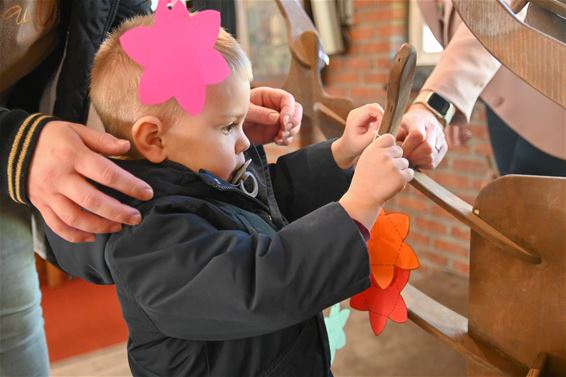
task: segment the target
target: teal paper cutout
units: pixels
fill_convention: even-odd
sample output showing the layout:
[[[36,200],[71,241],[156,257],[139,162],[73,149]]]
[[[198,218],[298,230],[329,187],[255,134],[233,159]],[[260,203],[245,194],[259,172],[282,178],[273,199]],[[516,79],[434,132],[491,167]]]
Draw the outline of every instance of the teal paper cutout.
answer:
[[[350,315],[350,310],[346,309],[340,310],[340,304],[338,303],[331,307],[330,312],[328,317],[324,317],[324,319],[327,330],[331,355],[331,367],[335,356],[336,350],[343,348],[346,344],[346,335],[344,331],[344,327]]]

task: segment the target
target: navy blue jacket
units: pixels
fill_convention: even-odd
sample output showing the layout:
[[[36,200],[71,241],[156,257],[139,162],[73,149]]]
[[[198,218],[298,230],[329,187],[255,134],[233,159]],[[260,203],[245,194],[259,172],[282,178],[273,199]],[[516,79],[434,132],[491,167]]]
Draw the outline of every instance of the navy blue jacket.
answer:
[[[154,187],[155,198],[146,204],[114,193],[115,197],[139,209],[144,217],[141,225],[125,227],[121,233],[97,237],[97,243],[79,245],[67,243],[48,231],[48,237],[59,265],[70,273],[98,283],[116,284],[124,316],[129,328],[129,363],[135,376],[328,376],[330,364],[327,335],[320,311],[369,287],[369,265],[366,245],[357,227],[341,206],[336,202],[348,187],[350,174],[336,167],[328,141],[280,158],[276,164],[268,166],[262,149],[252,147],[246,154],[255,161],[250,168],[261,183],[258,198],[252,198],[234,186],[204,171],[196,174],[181,165],[170,162],[154,165],[146,161],[119,161],[120,165]]]

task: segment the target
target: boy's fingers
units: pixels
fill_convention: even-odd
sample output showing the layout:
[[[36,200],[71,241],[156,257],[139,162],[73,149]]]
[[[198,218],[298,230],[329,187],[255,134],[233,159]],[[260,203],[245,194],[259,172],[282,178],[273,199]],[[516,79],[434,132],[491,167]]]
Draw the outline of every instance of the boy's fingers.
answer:
[[[411,168],[406,168],[408,169],[403,169],[401,172],[405,178],[407,182],[409,182],[414,179],[415,173],[413,169]]]
[[[356,115],[354,119],[356,124],[360,126],[363,125],[367,125],[369,121],[380,123],[383,115],[383,109],[377,104],[369,104],[357,109]]]
[[[141,200],[149,200],[153,195],[153,190],[149,185],[109,160],[95,153],[89,151],[81,154],[75,163],[75,169],[83,176],[120,192],[131,197]]]
[[[397,169],[402,170],[404,170],[408,168],[409,166],[409,161],[405,158],[399,158],[395,159],[394,163]]]
[[[380,119],[382,118],[384,111],[382,107],[377,103],[373,103],[366,105],[367,107],[368,113],[373,117],[379,120]]]
[[[393,135],[389,134],[386,134],[379,136],[374,142],[376,145],[383,148],[390,147],[395,145],[395,139]]]
[[[395,145],[391,147],[390,147],[388,152],[391,157],[397,159],[403,156],[403,149],[399,146]]]

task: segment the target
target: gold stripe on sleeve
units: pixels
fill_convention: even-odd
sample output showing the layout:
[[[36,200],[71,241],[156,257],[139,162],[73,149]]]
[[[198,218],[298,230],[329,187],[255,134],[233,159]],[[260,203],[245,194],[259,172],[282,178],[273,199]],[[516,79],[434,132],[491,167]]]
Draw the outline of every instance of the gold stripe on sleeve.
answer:
[[[7,169],[8,183],[9,195],[13,201],[17,202],[17,200],[14,192],[13,181],[13,168],[14,162],[20,141],[24,132],[31,120],[41,114],[37,113],[27,117],[20,127],[12,145],[12,147],[9,156]]]
[[[35,130],[40,123],[51,116],[47,115],[43,115],[36,119],[30,129],[27,133],[26,138],[19,156],[16,173],[16,177],[15,181],[16,187],[15,192],[17,200],[22,203],[25,203],[23,199],[20,194],[21,172],[23,164],[27,151]]]

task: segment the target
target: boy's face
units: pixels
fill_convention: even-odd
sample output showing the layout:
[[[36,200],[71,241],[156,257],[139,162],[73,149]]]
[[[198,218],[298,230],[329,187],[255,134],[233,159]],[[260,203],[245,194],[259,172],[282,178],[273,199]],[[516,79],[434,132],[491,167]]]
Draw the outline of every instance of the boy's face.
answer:
[[[183,119],[170,126],[163,135],[162,140],[168,159],[181,164],[196,172],[201,169],[205,169],[226,181],[230,180],[234,173],[245,161],[243,153],[251,145],[242,128],[244,119],[247,113],[250,99],[250,84],[243,73],[233,72],[228,78],[219,84],[208,86],[206,93],[206,100],[203,112],[195,116],[186,115]]]

